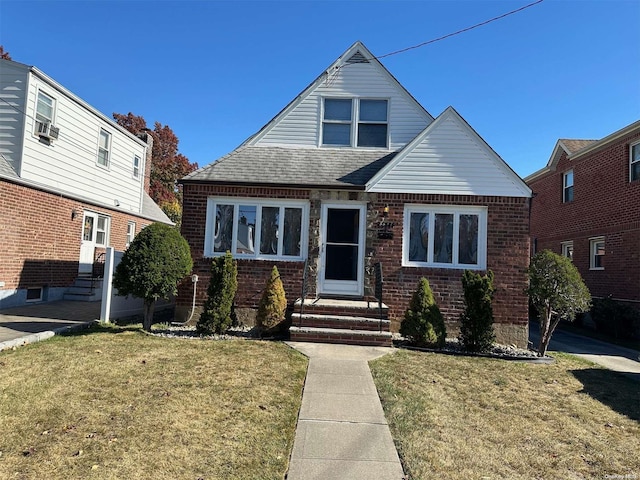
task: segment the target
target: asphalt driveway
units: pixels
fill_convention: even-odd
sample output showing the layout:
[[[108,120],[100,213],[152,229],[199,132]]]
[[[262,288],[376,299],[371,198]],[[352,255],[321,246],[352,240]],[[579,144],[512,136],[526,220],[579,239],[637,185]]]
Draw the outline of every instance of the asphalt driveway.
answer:
[[[600,365],[611,370],[627,374],[640,381],[640,352],[608,343],[556,329],[552,336],[548,350],[570,353]],[[529,330],[529,339],[536,349],[540,338],[538,323],[531,322]]]

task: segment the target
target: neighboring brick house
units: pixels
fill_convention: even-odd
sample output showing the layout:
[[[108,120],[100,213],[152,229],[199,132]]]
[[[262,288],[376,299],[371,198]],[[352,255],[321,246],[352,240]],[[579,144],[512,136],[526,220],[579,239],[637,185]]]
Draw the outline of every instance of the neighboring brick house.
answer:
[[[153,222],[172,223],[147,194],[152,137],[137,138],[37,69],[17,62],[1,59],[0,64],[0,246],[0,309],[36,302],[59,300],[67,294],[78,277],[90,277],[94,269],[94,262],[108,245],[123,251],[141,228]],[[78,298],[96,299],[98,293],[77,288]]]
[[[594,297],[612,297],[640,307],[640,120],[600,140],[558,140],[547,166],[525,178],[533,193],[531,216],[531,234],[536,251],[548,249],[571,258]]]
[[[390,336],[384,331],[376,338],[368,337],[359,330],[372,327],[365,321],[347,321],[346,314],[370,318],[378,314],[368,301],[375,299],[374,265],[381,262],[384,280],[383,297],[391,323],[385,321],[383,330],[396,330],[420,277],[427,277],[451,329],[455,326],[463,305],[461,280],[464,269],[494,270],[496,290],[494,308],[498,340],[526,346],[527,326],[526,270],[529,258],[529,188],[450,106],[435,120],[359,41],[351,47],[274,118],[233,152],[183,178],[183,234],[191,245],[195,273],[202,279],[197,294],[198,305],[205,301],[211,258],[229,251],[238,259],[239,289],[236,299],[238,306],[255,308],[272,266],[277,264],[290,304],[301,296],[304,266],[308,259],[306,316],[295,315],[291,334],[294,339],[388,344]],[[182,287],[177,308],[187,313],[191,305],[191,284]]]

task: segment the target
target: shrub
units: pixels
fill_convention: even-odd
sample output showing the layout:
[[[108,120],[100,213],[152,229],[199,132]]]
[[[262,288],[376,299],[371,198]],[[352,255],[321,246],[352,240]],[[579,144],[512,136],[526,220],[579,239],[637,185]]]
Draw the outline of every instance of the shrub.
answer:
[[[588,311],[591,300],[591,296],[577,269],[570,259],[547,250],[543,250],[533,257],[529,269],[529,286],[527,290],[531,304],[536,308],[540,315],[540,341],[538,349],[538,356],[544,356],[554,330],[561,319],[573,320],[577,313]]]
[[[176,228],[160,223],[154,223],[145,228],[138,234],[125,252],[121,261],[116,268],[112,285],[118,290],[118,295],[126,296],[131,295],[138,298],[142,298],[144,302],[143,327],[146,331],[150,331],[153,318],[155,301],[177,293],[177,283],[183,278],[190,273],[193,265],[189,245]]]
[[[400,329],[400,333],[418,346],[434,347],[438,348],[444,346],[446,338],[446,329],[443,317],[436,303],[427,278],[421,278],[418,284],[417,290],[413,294],[409,307],[406,311]]]
[[[270,329],[276,326],[284,320],[287,304],[285,292],[277,267],[273,266],[270,277],[267,281],[266,285],[259,303],[257,318],[257,326],[262,329]]]
[[[233,303],[237,289],[237,262],[233,260],[231,253],[228,250],[225,255],[217,257],[212,260],[210,281],[207,292],[208,296],[197,324],[197,330],[201,333],[207,334],[216,333],[220,334],[224,332],[233,324],[234,314]]]
[[[632,338],[640,332],[640,312],[629,305],[616,301],[610,298],[603,298],[601,299],[594,299],[591,314],[592,318],[595,323],[597,331],[618,338]]]
[[[464,350],[475,352],[484,352],[490,350],[495,340],[493,325],[492,299],[494,290],[493,283],[494,276],[491,270],[484,276],[467,269],[463,274],[462,280],[464,295],[465,308],[460,317],[460,329],[459,340]]]

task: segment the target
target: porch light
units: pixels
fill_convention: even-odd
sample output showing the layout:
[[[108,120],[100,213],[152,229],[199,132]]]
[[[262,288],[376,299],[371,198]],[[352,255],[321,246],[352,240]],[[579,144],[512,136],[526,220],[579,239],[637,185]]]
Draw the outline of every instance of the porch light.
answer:
[[[386,205],[383,210],[383,216],[384,218],[388,217],[389,211],[389,207],[390,206]]]

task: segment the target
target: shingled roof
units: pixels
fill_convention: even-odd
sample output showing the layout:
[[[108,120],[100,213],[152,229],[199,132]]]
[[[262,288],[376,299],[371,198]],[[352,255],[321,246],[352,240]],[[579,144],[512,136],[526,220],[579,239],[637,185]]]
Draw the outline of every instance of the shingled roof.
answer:
[[[193,172],[181,180],[185,183],[194,182],[206,182],[260,185],[278,185],[337,188],[345,188],[364,187],[368,181],[399,153],[386,150],[371,150],[320,148],[292,148],[265,146],[242,146],[213,163]]]
[[[596,140],[591,140],[569,139],[560,139],[560,141],[568,151],[569,154],[572,154],[598,141]]]

